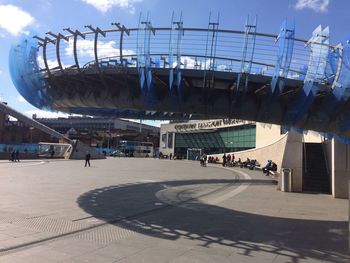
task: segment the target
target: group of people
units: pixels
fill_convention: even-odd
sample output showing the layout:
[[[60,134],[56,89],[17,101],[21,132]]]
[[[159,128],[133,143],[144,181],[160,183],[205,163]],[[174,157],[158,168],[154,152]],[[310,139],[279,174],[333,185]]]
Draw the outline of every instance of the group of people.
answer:
[[[13,150],[11,153],[10,157],[10,161],[14,162],[18,162],[20,161],[19,158],[19,150]]]
[[[256,159],[252,159],[248,158],[244,161],[242,161],[240,157],[239,159],[235,161],[235,156],[232,152],[232,154],[228,154],[224,153],[222,157],[222,166],[226,167],[227,166],[233,167],[235,166],[243,168],[247,168],[253,171],[256,167],[260,167],[260,165]],[[276,172],[277,170],[277,165],[272,160],[268,160],[267,164],[263,167],[262,168],[263,173],[267,176],[272,172]],[[208,155],[204,154],[200,157],[200,164],[202,167],[206,167],[206,162],[211,163],[219,163],[219,158],[217,157],[211,156],[207,157],[207,156]]]
[[[236,161],[234,155],[230,156],[230,154],[228,154],[226,158],[226,163],[225,160],[225,155],[224,153],[223,160],[223,166],[239,167],[244,168],[248,168],[251,170],[255,169],[259,164],[257,160],[248,158],[244,161],[241,160],[241,158],[237,158],[239,159]]]
[[[235,163],[235,158],[234,154],[228,154],[227,156],[225,152],[222,158],[223,162],[222,165],[225,166],[236,166],[234,165]]]
[[[238,165],[239,166],[242,168],[247,168],[251,170],[254,170],[256,167],[260,166],[260,165],[256,159],[253,159],[247,158],[246,161],[241,162],[241,160],[239,160]]]
[[[208,163],[219,163],[219,158],[218,157],[210,156],[208,158]]]

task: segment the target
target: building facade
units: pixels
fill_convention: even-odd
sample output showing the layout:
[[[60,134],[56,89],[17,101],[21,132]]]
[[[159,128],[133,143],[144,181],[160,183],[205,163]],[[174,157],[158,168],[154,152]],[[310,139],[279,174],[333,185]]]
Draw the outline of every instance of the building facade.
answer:
[[[145,124],[136,123],[128,120],[124,120],[116,118],[88,117],[79,117],[57,118],[37,118],[34,114],[32,118],[62,133],[66,133],[70,129],[72,128],[76,130],[99,131],[114,130],[127,131],[131,131],[143,133],[148,134],[159,134],[160,129],[157,127]]]
[[[167,155],[171,154],[179,158],[187,158],[188,149],[199,149],[207,154],[215,154],[242,151],[262,147],[271,143],[275,140],[280,138],[285,132],[277,125],[268,125],[247,121],[232,119],[222,119],[218,120],[194,121],[183,123],[161,124],[160,147],[160,151]]]
[[[292,129],[287,132],[281,128],[281,126],[237,120],[223,120],[213,120],[182,123],[161,124],[160,151],[165,155],[172,155],[182,159],[195,159],[203,152],[216,158],[221,162],[223,153],[235,155],[236,161],[239,157],[243,161],[248,158],[257,160],[262,167],[268,160],[272,160],[278,165],[278,174],[283,174],[285,170],[290,171],[290,190],[294,192],[315,192],[331,194],[337,198],[349,198],[348,182],[350,178],[350,146],[334,139],[323,138],[319,133],[310,131],[301,133]],[[278,176],[279,186],[282,176]]]
[[[159,148],[159,132],[161,128],[149,125],[116,118],[88,117],[80,117],[58,118],[37,118],[34,114],[33,118],[43,124],[63,134],[65,134],[71,139],[77,139],[93,147],[108,148],[108,149],[117,147],[121,141],[125,140],[130,141],[137,141],[152,142],[155,148]]]

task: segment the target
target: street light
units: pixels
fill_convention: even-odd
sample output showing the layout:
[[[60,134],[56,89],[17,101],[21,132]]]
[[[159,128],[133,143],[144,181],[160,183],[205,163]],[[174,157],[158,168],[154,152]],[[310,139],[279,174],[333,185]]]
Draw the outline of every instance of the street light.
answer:
[[[29,127],[30,133],[30,143],[32,143],[32,132],[34,129],[34,127]]]
[[[111,134],[110,133],[111,119],[109,119],[108,123],[108,127],[107,142],[107,147],[109,151],[110,148],[110,138]]]

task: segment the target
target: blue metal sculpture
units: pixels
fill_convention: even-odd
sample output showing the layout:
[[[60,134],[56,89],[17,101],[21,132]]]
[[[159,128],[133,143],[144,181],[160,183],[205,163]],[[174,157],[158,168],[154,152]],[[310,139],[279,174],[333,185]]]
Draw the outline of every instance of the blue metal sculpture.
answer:
[[[80,114],[99,115],[131,118],[184,120],[191,119],[226,118],[235,118],[279,124],[300,129],[309,129],[345,137],[350,136],[350,46],[348,39],[337,45],[330,45],[329,40],[329,28],[316,27],[310,40],[296,39],[294,22],[283,21],[278,35],[259,33],[257,29],[257,18],[251,21],[248,17],[244,31],[219,29],[219,18],[214,22],[209,18],[208,28],[192,28],[184,27],[181,14],[178,19],[172,16],[170,27],[161,28],[153,26],[147,14],[147,18],[140,17],[139,26],[135,28],[127,28],[119,23],[113,23],[113,28],[105,30],[87,24],[88,31],[82,32],[68,28],[64,29],[68,34],[56,34],[49,31],[45,37],[31,36],[22,39],[11,48],[9,61],[11,76],[16,87],[25,99],[37,107]]]

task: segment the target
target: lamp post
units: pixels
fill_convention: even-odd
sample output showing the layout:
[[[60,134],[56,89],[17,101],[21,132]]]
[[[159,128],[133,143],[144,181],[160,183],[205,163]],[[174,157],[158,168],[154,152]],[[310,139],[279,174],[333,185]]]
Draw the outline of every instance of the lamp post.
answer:
[[[30,143],[32,143],[32,135],[34,128],[35,127],[29,127],[30,133]]]
[[[108,124],[108,128],[107,141],[107,145],[108,151],[110,148],[110,136],[111,136],[110,132],[111,120],[113,119],[109,119]]]

